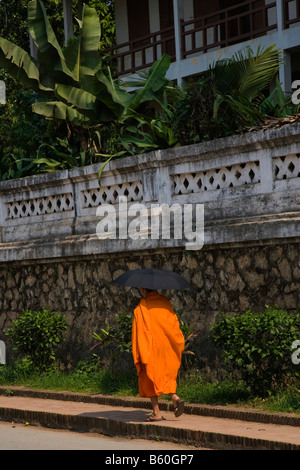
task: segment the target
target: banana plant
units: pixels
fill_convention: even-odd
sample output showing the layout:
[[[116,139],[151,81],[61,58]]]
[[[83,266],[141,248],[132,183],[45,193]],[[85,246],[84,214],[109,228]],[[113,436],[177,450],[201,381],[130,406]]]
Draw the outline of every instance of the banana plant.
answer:
[[[64,47],[60,46],[52,27],[48,19],[45,7],[41,0],[31,0],[28,5],[28,29],[37,48],[37,59],[32,57],[20,47],[4,38],[0,38],[0,66],[20,81],[25,88],[31,89],[52,100],[48,102],[38,102],[33,105],[33,110],[38,114],[57,120],[66,120],[80,124],[91,120],[106,121],[114,117],[106,105],[88,91],[94,88],[96,74],[102,65],[98,50],[101,34],[100,23],[95,9],[83,4],[82,17],[79,21],[79,36],[72,39],[68,45]],[[65,87],[70,87],[71,97],[77,92],[81,99],[76,108],[71,102],[64,98]],[[94,105],[89,104],[92,99]]]
[[[47,78],[50,74],[50,86],[54,87],[55,102],[37,103],[33,105],[33,110],[37,113],[56,120],[68,120],[77,124],[92,125],[116,120],[120,123],[135,117],[141,105],[156,98],[167,83],[165,76],[170,64],[170,57],[165,55],[159,60],[155,62],[137,83],[134,92],[127,92],[126,83],[119,80],[113,80],[109,68],[104,70],[98,50],[101,34],[99,20],[95,9],[83,5],[82,20],[78,20],[80,33],[78,37],[73,39],[67,47],[61,49],[48,19],[42,0],[34,0],[29,3],[28,14],[29,30],[38,48],[38,60],[42,65],[42,71],[46,72],[44,80],[47,84]]]
[[[8,40],[1,37],[0,40],[0,67],[6,70],[8,74],[15,78],[24,85],[25,88],[31,89],[36,92],[40,93],[49,97],[53,96],[54,87],[49,85],[49,81],[41,77],[39,67],[37,63],[25,50]]]
[[[97,74],[97,79],[106,87],[106,95],[101,97],[115,115],[119,122],[123,122],[135,116],[139,107],[144,103],[156,100],[168,83],[168,81],[165,76],[170,66],[170,57],[164,54],[161,59],[157,60],[148,71],[139,74],[139,80],[128,82],[117,80],[113,80],[109,71],[108,75],[105,75],[101,69]],[[125,88],[134,87],[133,91],[128,92]]]
[[[90,123],[96,123],[108,121],[115,121],[122,123],[138,116],[138,110],[142,104],[156,99],[168,82],[165,75],[170,65],[170,56],[164,55],[160,60],[156,61],[144,75],[144,80],[140,82],[135,90],[130,92],[126,88],[126,83],[119,80],[113,80],[109,69],[105,72],[101,69],[95,72],[94,80],[90,82],[89,91],[70,85],[57,84],[55,89],[56,94],[65,105],[70,106],[85,117],[84,121],[89,120]],[[35,112],[44,111],[43,102],[34,107]],[[51,107],[51,102],[46,104]]]
[[[50,23],[42,0],[31,0],[28,5],[28,25],[29,31],[37,47],[37,59],[33,58],[24,50],[4,38],[0,38],[0,66],[4,68],[22,83],[26,88],[30,88],[51,99],[50,101],[33,103],[33,109],[36,113],[52,119],[95,125],[104,122],[116,120],[121,123],[135,116],[140,106],[147,101],[155,100],[167,82],[165,75],[170,65],[170,58],[166,55],[154,63],[147,73],[136,85],[134,92],[127,92],[125,83],[118,80],[113,80],[109,69],[104,71],[98,49],[101,36],[101,30],[98,16],[95,9],[83,4],[82,17],[79,21],[79,34],[71,40],[67,46],[61,48]]]
[[[33,0],[28,3],[28,28],[34,42],[37,47],[37,62],[39,66],[40,74],[48,83],[50,87],[54,90],[56,81],[63,82],[75,81],[75,73],[68,67],[66,58],[63,50],[60,46],[52,27],[48,19],[46,11],[43,2],[39,0]]]
[[[45,8],[41,0],[33,0],[28,6],[28,16],[29,30],[38,48],[38,58],[46,72],[55,78],[54,93],[57,99],[54,103],[50,102],[33,104],[33,109],[36,113],[57,120],[66,120],[77,125],[90,122],[106,121],[111,119],[112,115],[108,108],[94,95],[89,90],[95,89],[96,74],[102,65],[98,49],[101,36],[101,30],[99,20],[95,9],[83,4],[81,20],[77,20],[79,25],[79,35],[71,40],[66,47],[61,48],[58,42],[48,19]],[[74,100],[77,106],[73,105]]]
[[[109,68],[103,67],[99,51],[101,32],[99,20],[95,9],[83,4],[82,17],[79,21],[79,35],[71,39],[67,46],[61,47],[50,23],[42,0],[31,0],[28,4],[28,25],[29,31],[37,48],[37,55],[36,59],[16,45],[0,37],[0,66],[4,68],[22,83],[27,88],[34,90],[45,97],[45,101],[37,101],[31,106],[34,112],[48,119],[70,123],[75,126],[79,126],[87,130],[98,127],[106,123],[113,126],[117,124],[120,130],[118,144],[123,148],[107,158],[132,154],[157,148],[158,146],[151,136],[144,132],[140,124],[144,117],[139,113],[145,103],[158,99],[168,82],[165,76],[170,64],[170,57],[166,55],[156,62],[135,82],[134,89],[129,90],[125,82],[117,79],[113,79]],[[97,155],[103,159],[106,155],[98,153]]]

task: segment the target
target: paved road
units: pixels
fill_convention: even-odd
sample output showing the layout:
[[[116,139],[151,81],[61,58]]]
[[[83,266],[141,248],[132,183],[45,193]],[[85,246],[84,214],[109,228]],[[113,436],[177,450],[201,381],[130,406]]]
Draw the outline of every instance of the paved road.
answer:
[[[108,451],[127,450],[125,451],[148,450],[184,451],[187,452],[196,449],[189,446],[178,445],[166,442],[158,442],[139,439],[132,439],[110,438],[96,434],[78,433],[69,431],[48,429],[40,427],[26,426],[23,424],[15,424],[0,422],[0,450],[104,450]]]

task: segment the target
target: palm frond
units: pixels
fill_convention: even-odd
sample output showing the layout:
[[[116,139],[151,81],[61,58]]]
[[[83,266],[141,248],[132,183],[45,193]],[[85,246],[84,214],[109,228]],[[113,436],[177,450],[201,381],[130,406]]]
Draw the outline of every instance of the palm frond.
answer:
[[[248,101],[251,102],[263,92],[271,83],[271,82],[279,70],[281,59],[280,51],[275,48],[274,44],[263,50],[259,47],[255,55],[253,51],[249,46],[245,52],[241,51],[235,54],[232,61],[232,64],[234,71],[239,78],[239,86],[237,91],[239,95]]]

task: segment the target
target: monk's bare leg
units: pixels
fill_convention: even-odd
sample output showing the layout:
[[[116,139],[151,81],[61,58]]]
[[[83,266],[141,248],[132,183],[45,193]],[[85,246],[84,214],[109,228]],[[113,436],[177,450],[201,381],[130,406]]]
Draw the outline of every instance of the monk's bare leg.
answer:
[[[162,419],[161,413],[160,412],[158,400],[158,396],[154,396],[150,398],[153,410],[153,412],[151,416],[151,420],[152,418],[153,420],[158,419],[156,420]]]

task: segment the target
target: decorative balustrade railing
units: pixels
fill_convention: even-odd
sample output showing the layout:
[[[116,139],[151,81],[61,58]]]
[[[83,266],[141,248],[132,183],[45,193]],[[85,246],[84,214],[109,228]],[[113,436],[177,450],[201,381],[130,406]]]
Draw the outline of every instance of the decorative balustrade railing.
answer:
[[[244,42],[244,41],[263,36],[277,29],[277,1],[248,0],[233,6],[218,10],[211,14],[187,20],[180,20],[180,29],[181,59],[185,59],[191,55]],[[171,26],[139,38],[116,45],[101,52],[102,55],[109,57],[110,65],[115,76],[130,74],[150,66],[165,53],[169,54],[173,63],[176,59],[175,44],[175,27]],[[293,24],[300,21],[300,0],[282,0],[284,12],[284,28],[288,28]]]
[[[169,27],[146,36],[117,45],[101,52],[104,55],[108,54],[110,57],[110,66],[114,75],[118,75],[130,74],[150,66],[165,53],[169,54],[171,58],[171,62],[175,60],[175,38],[174,27]]]
[[[219,10],[212,14],[204,16],[187,21],[181,21],[182,46],[182,57],[185,58],[190,55],[201,52],[206,52],[210,49],[228,46],[264,35],[269,31],[277,28],[276,1],[266,4],[255,0],[253,1],[246,1],[237,5],[225,9]]]
[[[204,204],[205,220],[205,244],[248,242],[259,239],[300,236],[300,124],[296,123],[277,129],[272,129],[235,136],[195,145],[150,153],[121,159],[110,163],[102,173],[101,188],[98,183],[99,164],[86,167],[2,182],[0,184],[0,261],[9,261],[39,258],[55,259],[61,257],[115,251],[150,249],[165,247],[183,246],[173,240],[99,240],[95,230],[99,219],[97,212],[101,206],[118,208],[121,196],[126,198],[129,208],[133,204],[149,208],[153,205],[194,204]]]

